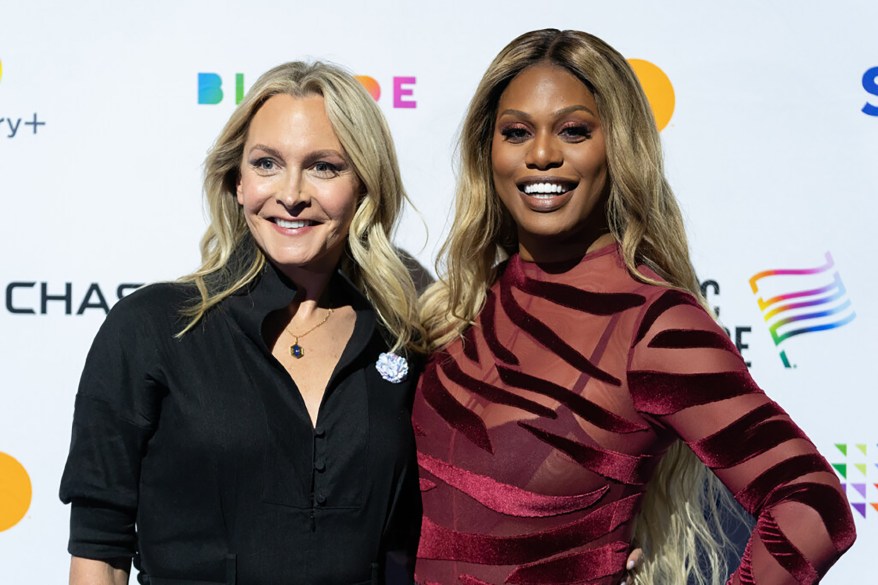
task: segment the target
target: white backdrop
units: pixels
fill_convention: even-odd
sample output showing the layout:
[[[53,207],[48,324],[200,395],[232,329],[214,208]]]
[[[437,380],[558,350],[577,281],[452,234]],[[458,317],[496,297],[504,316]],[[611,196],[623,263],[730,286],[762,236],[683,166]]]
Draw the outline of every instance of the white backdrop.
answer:
[[[522,32],[546,26],[583,29],[601,36],[629,58],[647,60],[665,72],[673,88],[676,108],[663,133],[669,176],[686,214],[695,262],[710,299],[749,363],[758,382],[792,414],[838,471],[853,505],[860,540],[825,581],[875,583],[873,559],[878,543],[878,439],[876,381],[864,370],[875,354],[874,270],[878,143],[878,2],[704,2],[695,0],[591,2],[583,1],[396,2],[392,1],[316,3],[274,0],[258,3],[1,1],[0,6],[0,191],[3,206],[0,329],[0,584],[66,582],[67,512],[56,496],[68,445],[73,401],[84,353],[120,286],[174,278],[198,264],[197,243],[205,225],[200,194],[200,167],[204,154],[235,105],[236,75],[247,89],[261,72],[283,61],[307,58],[329,59],[377,81],[383,92],[379,100],[394,132],[406,186],[419,212],[407,213],[397,242],[430,267],[447,224],[453,184],[453,145],[465,106],[488,62],[504,44]],[[199,104],[199,72],[222,81],[223,99],[213,104]],[[402,77],[398,99],[413,107],[394,107],[394,79]],[[217,101],[217,95],[204,89],[200,101]],[[776,344],[770,327],[779,335],[799,331]]]

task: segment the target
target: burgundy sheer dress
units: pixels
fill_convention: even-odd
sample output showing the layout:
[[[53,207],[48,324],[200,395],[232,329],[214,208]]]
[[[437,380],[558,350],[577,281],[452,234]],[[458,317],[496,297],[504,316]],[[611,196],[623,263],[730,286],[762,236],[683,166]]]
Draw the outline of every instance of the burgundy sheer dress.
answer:
[[[627,273],[615,244],[589,254],[576,264],[539,266],[513,256],[491,290],[476,326],[468,328],[465,337],[433,355],[422,378],[414,409],[424,515],[416,575],[419,584],[618,584],[623,578],[633,527],[645,487],[663,453],[676,438],[683,439],[758,520],[741,563],[729,582],[768,584],[816,582],[856,537],[849,507],[831,468],[786,413],[755,385],[735,347],[714,320],[687,293],[637,282]]]

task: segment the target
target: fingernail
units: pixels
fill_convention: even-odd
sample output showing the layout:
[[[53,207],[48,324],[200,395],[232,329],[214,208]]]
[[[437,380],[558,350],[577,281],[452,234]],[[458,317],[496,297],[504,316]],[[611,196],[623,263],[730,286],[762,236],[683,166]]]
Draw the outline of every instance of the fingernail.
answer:
[[[632,570],[634,568],[635,564],[634,560],[628,560],[626,565],[626,569],[628,570]]]
[[[621,585],[628,585],[627,578],[626,580],[622,580],[620,584]]]

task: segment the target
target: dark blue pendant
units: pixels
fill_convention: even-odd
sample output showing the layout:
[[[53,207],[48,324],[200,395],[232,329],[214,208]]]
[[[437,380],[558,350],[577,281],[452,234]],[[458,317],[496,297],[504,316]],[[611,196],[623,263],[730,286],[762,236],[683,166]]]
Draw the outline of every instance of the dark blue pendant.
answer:
[[[290,347],[290,352],[292,356],[298,359],[302,358],[304,355],[304,349],[297,343],[296,343]]]

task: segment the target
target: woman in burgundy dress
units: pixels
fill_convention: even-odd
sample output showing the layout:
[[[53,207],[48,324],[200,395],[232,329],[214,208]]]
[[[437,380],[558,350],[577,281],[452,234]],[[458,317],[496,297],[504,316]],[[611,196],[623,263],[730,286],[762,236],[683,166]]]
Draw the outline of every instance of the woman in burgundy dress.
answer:
[[[855,530],[847,502],[833,471],[800,429],[756,386],[736,349],[704,306],[689,255],[680,212],[663,174],[660,140],[647,100],[626,60],[602,41],[583,32],[544,30],[523,34],[499,53],[479,85],[463,126],[455,222],[441,258],[448,273],[425,294],[423,312],[433,353],[420,384],[414,410],[424,514],[416,577],[422,584],[566,583],[617,584],[624,576],[625,559],[634,540],[645,548],[647,559],[639,578],[643,583],[723,582],[771,584],[816,582],[854,541]],[[731,494],[757,520],[738,568],[725,569],[719,510]]]

